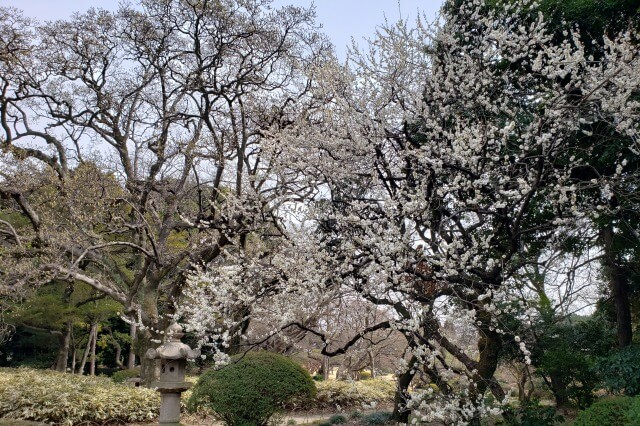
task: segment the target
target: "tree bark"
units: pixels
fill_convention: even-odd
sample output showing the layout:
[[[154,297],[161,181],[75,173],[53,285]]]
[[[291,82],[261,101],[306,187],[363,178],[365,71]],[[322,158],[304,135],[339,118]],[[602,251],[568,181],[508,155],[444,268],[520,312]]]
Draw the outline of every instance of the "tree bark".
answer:
[[[407,424],[409,419],[410,410],[406,409],[406,401],[408,400],[409,396],[408,388],[415,374],[414,367],[417,361],[416,357],[412,355],[405,372],[399,375],[396,391],[394,397],[394,407],[391,419],[402,424]]]
[[[619,262],[618,256],[615,250],[614,243],[615,236],[612,225],[608,225],[601,230],[601,236],[603,241],[605,274],[606,273],[609,280],[610,290],[615,304],[618,346],[622,348],[630,345],[632,340],[632,327],[631,314],[628,285],[625,269]]]
[[[529,402],[531,398],[532,393],[534,389],[533,382],[529,380],[529,373],[527,368],[525,367],[520,374],[518,381],[518,399],[521,404],[525,404]]]
[[[499,402],[503,400],[505,396],[504,391],[494,377],[499,361],[499,354],[502,347],[502,341],[500,335],[496,332],[491,330],[490,323],[491,319],[489,313],[482,311],[478,313],[478,319],[483,324],[479,327],[480,337],[478,341],[479,359],[477,365],[477,373],[474,380],[478,386],[471,389],[471,395],[478,402],[482,398],[488,388]],[[475,418],[471,421],[471,425],[480,425],[480,417],[478,412]]]
[[[330,371],[330,359],[327,355],[323,355],[322,362],[322,366],[323,380],[325,380],[325,381],[329,379]]]
[[[158,311],[158,289],[159,283],[147,278],[144,283],[144,287],[142,291],[142,311],[141,309],[143,328],[137,328],[135,343],[135,352],[139,359],[140,363],[140,369],[141,385],[149,387],[160,378],[160,364],[158,360],[151,360],[146,357],[146,352],[150,349],[155,349],[159,347],[163,340],[163,335],[159,334],[159,330],[165,330],[168,324],[163,321]]]
[[[567,384],[562,380],[555,375],[550,376],[551,389],[555,399],[557,408],[564,408],[569,406],[569,400],[567,394]]]
[[[74,346],[72,354],[71,369],[70,368],[71,374],[75,374],[75,371],[77,359],[77,350]]]
[[[368,350],[369,360],[370,370],[371,374],[371,378],[374,379],[376,378],[375,367],[375,357],[372,350],[370,349]]]
[[[128,356],[127,369],[134,369],[135,365],[136,355],[134,349],[134,341],[136,337],[136,331],[137,327],[135,322],[135,318],[132,318],[130,325],[130,333],[131,343]]]
[[[617,331],[618,343],[619,348],[623,348],[630,345],[632,341],[632,327],[627,280],[626,276],[616,272],[612,278],[613,295],[615,300],[616,310]]]
[[[122,357],[122,347],[116,338],[111,327],[103,327],[103,331],[108,333],[110,339],[112,344],[116,350],[115,357],[115,363],[118,368],[123,369],[128,368],[124,365]]]
[[[61,372],[66,372],[68,362],[72,328],[74,323],[70,320],[65,324],[65,332],[60,334],[60,345],[55,366],[55,370]]]
[[[93,323],[92,323],[89,331],[87,343],[84,350],[82,359],[79,367],[78,374],[83,375],[86,364],[91,348],[91,343],[92,343],[94,327],[98,326],[97,325]]]
[[[477,366],[478,385],[477,389],[480,396],[489,388],[494,393],[495,386],[492,384],[495,382],[494,375],[498,365],[500,351],[502,347],[502,341],[498,333],[482,326],[480,329],[481,336],[478,342],[479,356],[479,360]]]
[[[73,325],[72,324],[70,338],[71,338],[70,342],[72,349],[71,363],[71,367],[70,370],[71,374],[75,374],[75,370],[77,359],[77,349],[76,342]]]
[[[96,364],[96,355],[97,333],[97,324],[95,324],[93,328],[93,337],[91,345],[90,366],[90,374],[91,376],[95,376]]]
[[[153,383],[160,379],[160,364],[158,360],[148,359],[145,355],[149,349],[155,349],[159,347],[161,339],[159,335],[152,334],[148,328],[141,330],[139,329],[137,333],[135,346],[136,352],[140,360],[140,370],[141,384],[147,387],[151,387]]]

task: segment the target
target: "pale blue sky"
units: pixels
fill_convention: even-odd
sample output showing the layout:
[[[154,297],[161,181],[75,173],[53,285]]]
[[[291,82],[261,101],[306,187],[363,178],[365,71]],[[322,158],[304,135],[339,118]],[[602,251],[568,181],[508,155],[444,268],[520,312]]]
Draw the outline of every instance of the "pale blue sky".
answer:
[[[324,31],[332,40],[335,45],[340,56],[344,55],[346,45],[349,44],[352,36],[358,41],[365,37],[372,36],[376,26],[384,22],[385,17],[392,22],[402,17],[414,20],[418,10],[425,13],[429,19],[433,19],[443,0],[385,0],[274,0],[275,5],[293,4],[307,6],[314,2],[317,10],[317,21],[324,26]],[[0,0],[0,6],[13,6],[25,11],[25,15],[42,20],[54,20],[68,17],[72,12],[83,11],[93,6],[113,10],[117,9],[120,0]]]

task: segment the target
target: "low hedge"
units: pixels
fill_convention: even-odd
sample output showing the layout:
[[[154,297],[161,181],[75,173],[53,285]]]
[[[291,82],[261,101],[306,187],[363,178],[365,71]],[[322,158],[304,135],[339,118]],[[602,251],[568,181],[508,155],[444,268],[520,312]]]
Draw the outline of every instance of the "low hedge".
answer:
[[[159,394],[152,389],[129,387],[113,383],[109,378],[81,376],[51,371],[22,368],[18,369],[0,369],[0,417],[18,420],[29,420],[67,425],[71,425],[87,422],[104,423],[108,421],[133,422],[151,421],[158,416],[160,401]]]
[[[337,407],[346,408],[352,407],[359,408],[363,406],[372,406],[389,403],[393,402],[396,386],[396,382],[379,379],[371,379],[362,381],[339,381],[333,380],[320,382],[316,382],[317,393],[316,396],[316,405],[320,408],[333,408]]]

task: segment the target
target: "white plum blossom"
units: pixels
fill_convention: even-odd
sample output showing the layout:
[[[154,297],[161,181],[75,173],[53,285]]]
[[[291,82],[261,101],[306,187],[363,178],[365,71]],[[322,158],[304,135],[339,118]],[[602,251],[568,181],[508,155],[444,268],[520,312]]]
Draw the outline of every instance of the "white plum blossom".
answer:
[[[302,201],[295,220],[288,225],[278,245],[260,247],[252,256],[229,252],[217,265],[192,277],[182,313],[194,331],[213,332],[213,341],[225,342],[221,326],[238,331],[249,317],[266,318],[272,328],[257,340],[298,327],[322,339],[324,353],[337,353],[322,324],[314,321],[345,295],[393,311],[392,317],[375,326],[402,332],[407,342],[406,356],[398,362],[398,376],[410,382],[419,376],[439,387],[410,393],[407,387],[397,389],[405,404],[399,411],[413,410],[415,422],[438,421],[461,425],[501,409],[484,405],[483,393],[490,392],[502,403],[508,397],[494,376],[501,345],[512,333],[501,321],[508,314],[529,325],[539,313],[521,300],[519,278],[526,268],[545,256],[531,253],[537,244],[551,251],[598,214],[598,209],[582,204],[583,194],[601,187],[600,197],[606,202],[623,176],[622,159],[615,174],[580,180],[574,176],[586,160],[574,142],[597,120],[607,122],[637,146],[640,107],[632,95],[640,89],[640,56],[631,31],[606,41],[602,60],[587,60],[585,48],[577,31],[567,31],[560,42],[552,42],[552,35],[535,3],[522,0],[491,8],[482,0],[463,2],[458,10],[449,10],[432,25],[419,20],[413,29],[405,22],[382,27],[366,49],[353,49],[347,67],[328,62],[314,69],[314,97],[330,100],[277,135],[279,155],[291,161],[282,171],[288,173],[295,169],[318,187],[312,198]],[[521,335],[514,339],[526,365],[531,363],[531,353]],[[463,333],[450,333],[444,320],[452,319]],[[373,331],[370,327],[352,331],[355,340]]]

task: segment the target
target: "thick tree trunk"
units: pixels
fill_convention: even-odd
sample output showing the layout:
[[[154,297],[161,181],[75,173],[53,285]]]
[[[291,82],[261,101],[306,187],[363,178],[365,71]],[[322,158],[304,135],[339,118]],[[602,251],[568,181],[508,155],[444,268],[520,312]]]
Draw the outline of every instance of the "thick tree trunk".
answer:
[[[55,366],[55,370],[61,372],[66,372],[69,356],[69,351],[71,339],[71,334],[73,325],[72,321],[68,321],[65,325],[65,331],[60,334],[60,345]]]
[[[567,394],[567,384],[556,376],[550,376],[551,389],[555,399],[557,408],[564,408],[569,406],[569,400]]]
[[[498,401],[502,401],[505,396],[504,391],[495,379],[494,375],[498,365],[499,359],[499,355],[502,345],[502,341],[500,335],[496,332],[491,330],[490,325],[491,318],[489,313],[485,312],[478,312],[478,318],[482,324],[479,329],[480,335],[478,342],[479,357],[475,379],[477,386],[471,389],[471,395],[479,403],[488,388]],[[480,418],[479,412],[470,424],[475,425],[480,425]]]
[[[118,368],[122,369],[126,369],[126,368],[122,360],[122,350],[121,346],[117,341],[112,334],[112,343],[116,349],[115,358],[115,363]]]
[[[160,365],[159,360],[152,360],[147,358],[146,354],[149,349],[156,349],[161,345],[164,336],[158,333],[161,330],[165,330],[168,324],[162,320],[158,310],[158,287],[159,283],[154,284],[155,280],[146,279],[142,296],[142,323],[145,327],[138,327],[136,331],[136,337],[134,345],[136,355],[138,356],[140,363],[140,369],[141,385],[149,387],[160,378]]]
[[[129,352],[128,356],[127,367],[129,369],[134,369],[135,367],[135,363],[136,357],[134,349],[134,341],[136,337],[136,328],[135,318],[132,318],[132,321],[130,325],[130,333],[131,343]]]
[[[141,384],[144,386],[151,387],[153,383],[159,379],[160,375],[160,364],[158,360],[154,360],[148,359],[145,355],[149,349],[155,349],[160,346],[161,336],[153,334],[146,328],[137,332],[135,346],[136,352],[140,360],[140,370]]]
[[[617,329],[618,345],[620,349],[630,345],[632,341],[632,327],[628,287],[627,282],[627,277],[618,272],[616,272],[612,278],[613,295],[615,300],[616,310]]]
[[[327,355],[323,355],[322,362],[322,368],[323,380],[325,380],[325,381],[329,379],[330,371],[330,359]]]
[[[615,303],[618,347],[622,348],[631,344],[632,338],[632,330],[631,313],[627,277],[624,268],[619,264],[618,257],[614,247],[614,236],[613,226],[609,225],[601,230],[601,236],[603,241],[605,274],[607,274],[609,280],[611,293]]]
[[[492,390],[496,387],[492,384],[495,382],[494,375],[498,365],[499,355],[502,345],[502,341],[498,333],[487,328],[482,327],[480,331],[481,336],[478,342],[479,356],[477,371],[477,375],[480,379],[477,388],[478,394],[481,395],[488,389]]]
[[[392,415],[392,420],[400,423],[407,424],[409,420],[410,411],[406,407],[406,403],[409,397],[408,388],[415,374],[414,367],[417,361],[416,357],[413,355],[408,364],[406,371],[399,376],[396,390],[394,398],[394,407]]]
[[[525,404],[529,402],[534,389],[533,381],[529,380],[529,373],[527,368],[525,367],[520,374],[518,381],[518,399],[521,404]]]

